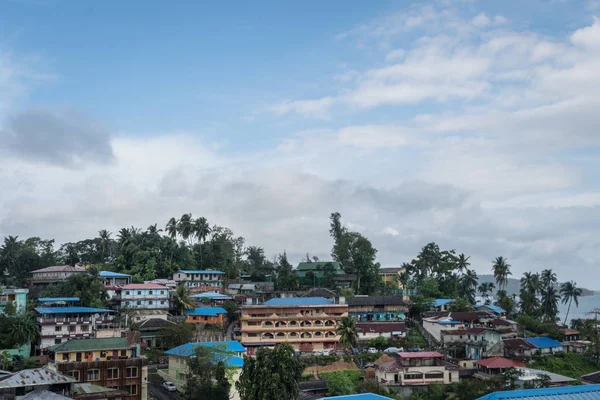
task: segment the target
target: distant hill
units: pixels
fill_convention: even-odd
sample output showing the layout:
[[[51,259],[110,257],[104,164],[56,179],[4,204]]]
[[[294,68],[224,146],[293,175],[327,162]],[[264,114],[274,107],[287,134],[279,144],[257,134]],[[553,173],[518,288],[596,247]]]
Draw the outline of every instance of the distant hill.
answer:
[[[520,279],[510,278],[509,277],[507,285],[506,290],[509,295],[516,294],[518,295],[520,290]],[[493,275],[479,275],[478,278],[479,284],[484,283],[491,282],[497,285]],[[583,288],[582,288],[582,296],[590,296],[595,295],[595,291]],[[560,282],[556,285],[560,286]]]

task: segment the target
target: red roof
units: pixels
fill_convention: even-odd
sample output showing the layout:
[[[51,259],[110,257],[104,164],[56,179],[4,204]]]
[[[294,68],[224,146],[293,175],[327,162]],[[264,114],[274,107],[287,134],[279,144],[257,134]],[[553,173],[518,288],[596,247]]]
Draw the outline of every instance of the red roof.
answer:
[[[492,357],[483,360],[475,361],[474,364],[478,364],[488,368],[493,368],[491,369],[500,368],[521,367],[521,368],[526,366],[521,363],[501,357]]]
[[[438,352],[398,352],[398,354],[401,358],[405,359],[418,358],[442,358],[445,356],[444,355]]]
[[[578,331],[573,329],[567,328],[563,328],[562,331],[565,335],[578,335],[581,333]]]
[[[150,284],[131,284],[123,286],[122,289],[160,289],[167,290],[169,289],[165,286],[160,285],[156,284],[152,284],[148,283]]]
[[[382,333],[401,332],[406,332],[406,327],[404,322],[383,322],[381,323],[357,323],[356,326],[364,332]]]

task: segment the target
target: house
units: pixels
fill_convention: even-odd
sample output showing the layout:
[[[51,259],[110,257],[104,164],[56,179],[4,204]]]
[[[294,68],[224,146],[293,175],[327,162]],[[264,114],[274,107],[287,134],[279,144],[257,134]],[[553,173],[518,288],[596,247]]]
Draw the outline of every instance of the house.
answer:
[[[356,282],[357,278],[358,277],[354,274],[341,274],[333,276],[333,279],[336,287],[344,289],[353,287],[354,282]]]
[[[497,355],[503,355],[502,333],[491,329],[477,327],[473,328],[453,330],[445,330],[441,331],[441,341],[445,347],[460,346],[464,346],[466,357],[472,360],[479,360],[482,358]]]
[[[450,311],[450,304],[454,302],[456,300],[454,299],[435,299],[431,306],[433,310],[440,312]]]
[[[159,318],[150,318],[143,321],[139,324],[139,330],[141,337],[141,343],[145,344],[147,347],[152,348],[160,347],[160,344],[158,340],[160,330],[165,326],[174,324],[174,322],[169,321],[165,319]]]
[[[536,348],[536,347],[524,339],[522,338],[517,338],[513,339],[503,339],[504,350],[504,354],[506,357],[515,358],[527,356],[532,356]]]
[[[234,299],[230,296],[215,292],[204,292],[200,293],[189,296],[197,301],[195,302],[199,305],[207,304],[211,306],[222,305],[226,302]]]
[[[507,369],[512,368],[523,368],[526,366],[524,364],[511,360],[501,357],[492,357],[481,360],[475,361],[473,364],[476,366],[477,370],[475,377],[482,379],[503,379],[503,374]]]
[[[400,284],[399,279],[402,274],[406,269],[402,267],[390,267],[386,268],[379,268],[379,274],[385,286],[388,286],[393,283],[398,285],[401,288],[402,285]]]
[[[165,286],[154,284],[129,284],[122,287],[120,296],[118,297],[121,309],[130,309],[135,311],[133,317],[137,321],[142,321],[151,318],[165,318],[170,306],[169,303],[169,289]]]
[[[26,289],[0,288],[0,314],[5,313],[6,307],[10,304],[13,306],[16,313],[24,313],[26,310],[27,296],[30,290]],[[7,349],[0,349],[0,354],[5,353],[5,352],[10,356],[14,356],[29,357],[31,350],[31,343],[27,343],[18,347]]]
[[[564,333],[565,336],[564,341],[567,342],[579,341],[581,338],[581,333],[577,330],[572,329],[568,328],[561,328],[560,331]]]
[[[328,393],[328,381],[325,379],[320,379],[318,380],[303,381],[299,382],[299,387],[301,394],[300,400],[311,398],[321,398]]]
[[[321,398],[321,400],[394,400],[391,398],[371,393],[363,393],[359,394],[345,395],[329,397]]]
[[[66,396],[70,395],[73,391],[73,385],[77,379],[62,374],[47,367],[42,368],[26,369],[0,377],[0,399],[6,399],[21,398],[34,391],[40,392],[45,390],[54,393]]]
[[[348,313],[358,322],[402,321],[404,321],[408,312],[408,307],[406,303],[401,297],[395,296],[369,296],[359,295],[348,301]]]
[[[195,354],[196,348],[200,346],[214,347],[218,349],[222,348],[231,355],[226,360],[227,367],[232,373],[228,376],[232,384],[230,394],[232,399],[240,399],[234,384],[239,378],[244,361],[243,357],[246,353],[246,349],[238,341],[225,341],[223,342],[198,342],[188,343],[169,350],[164,354],[168,356],[168,369],[166,373],[162,368],[158,370],[159,375],[166,380],[174,383],[180,392],[184,389],[187,379],[187,359]]]
[[[112,311],[107,309],[86,307],[67,306],[65,307],[39,307],[34,309],[37,315],[37,320],[40,330],[40,338],[39,349],[41,350],[68,340],[79,338],[95,338],[98,330],[111,327],[113,323]]]
[[[290,298],[273,298],[260,305],[243,305],[241,311],[241,343],[247,347],[249,355],[258,347],[271,347],[279,343],[287,342],[297,350],[304,351],[322,350],[328,348],[335,348],[339,340],[336,328],[342,318],[348,315],[348,304],[335,304],[325,298],[315,297],[292,297]]]
[[[256,292],[257,288],[255,283],[230,283],[226,289],[226,293],[230,295],[249,294]]]
[[[77,400],[96,399],[109,400],[119,400],[128,399],[129,393],[125,391],[117,389],[105,387],[97,385],[90,383],[75,383],[73,393],[74,391],[74,399]]]
[[[145,281],[142,283],[149,284],[155,284],[163,286],[165,286],[170,290],[175,290],[177,286],[177,282],[173,280],[169,279],[153,279],[155,280]]]
[[[131,275],[109,271],[100,271],[99,273],[100,277],[104,280],[104,285],[107,292],[109,298],[116,298],[120,293],[122,287],[130,284],[132,279]]]
[[[181,270],[173,273],[173,280],[179,284],[182,283],[188,288],[193,289],[198,292],[211,291],[222,291],[223,285],[223,278],[224,272],[216,270]]]
[[[539,400],[537,399],[550,400],[582,400],[587,399],[591,400],[600,398],[600,385],[582,385],[580,386],[569,386],[534,389],[503,391],[491,393],[477,399],[478,400],[503,400],[524,399]]]
[[[508,319],[502,318],[495,318],[488,321],[485,325],[500,332],[503,334],[503,338],[506,339],[514,338],[518,337],[518,328],[516,322]]]
[[[301,297],[320,297],[325,298],[336,304],[346,304],[345,296],[340,296],[334,292],[328,289],[324,288],[316,288],[311,290]]]
[[[359,340],[368,340],[379,337],[384,337],[388,339],[406,337],[407,330],[404,322],[372,322],[360,323],[359,321],[356,325],[359,336]]]
[[[506,318],[506,311],[500,307],[495,305],[481,305],[476,307],[478,311],[485,311],[494,314],[496,317],[501,318]]]
[[[436,340],[441,342],[441,331],[444,330],[466,329],[474,327],[475,323],[478,322],[480,317],[475,312],[439,312],[422,319],[422,327]]]
[[[592,373],[584,375],[580,377],[582,383],[587,384],[600,384],[600,371],[597,371]]]
[[[209,324],[221,327],[223,327],[224,321],[224,316],[226,316],[227,312],[224,308],[220,307],[200,307],[202,308],[188,309],[184,310],[186,317],[186,323],[198,324],[200,323],[205,324]]]
[[[148,360],[140,354],[139,336],[130,332],[128,337],[83,339],[67,341],[47,348],[51,356],[50,368],[62,374],[72,377],[81,383],[89,383],[123,391],[127,393],[123,398],[134,400],[147,400],[148,369],[147,371]]]
[[[547,371],[529,368],[518,368],[522,375],[516,379],[515,384],[522,387],[528,382],[531,382],[540,379],[543,375],[547,376],[550,380],[550,386],[562,386],[571,385],[575,383],[576,379],[565,376]]]
[[[69,277],[73,275],[87,273],[85,268],[78,266],[70,266],[52,266],[33,271],[31,273],[31,277],[29,282],[32,287],[44,287],[50,284],[59,283],[65,281]]]
[[[576,340],[578,341],[573,341],[563,342],[564,348],[566,352],[581,354],[585,354],[592,344],[592,342],[587,340]]]
[[[403,386],[422,387],[433,383],[446,384],[455,383],[459,381],[459,366],[445,361],[443,354],[436,352],[401,352],[390,355],[392,360],[377,365],[375,374],[378,381],[391,386]]]
[[[564,352],[564,345],[557,341],[548,337],[533,337],[529,338],[525,338],[525,340],[535,347],[534,355],[544,355],[551,354],[560,353]]]

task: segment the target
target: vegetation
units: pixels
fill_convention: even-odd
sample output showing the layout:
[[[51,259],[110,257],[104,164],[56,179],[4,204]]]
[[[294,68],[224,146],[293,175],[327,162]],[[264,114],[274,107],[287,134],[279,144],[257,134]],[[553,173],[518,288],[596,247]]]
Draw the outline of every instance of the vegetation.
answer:
[[[565,314],[564,324],[566,324],[570,310],[571,305],[574,300],[576,306],[578,307],[579,303],[579,298],[582,294],[582,290],[576,286],[576,283],[572,281],[568,282],[562,283],[560,290],[560,294],[562,297],[562,303],[567,304],[568,302],[568,307],[566,315]]]
[[[32,342],[38,337],[39,333],[35,316],[32,312],[9,315],[0,314],[0,349],[9,349],[18,347]]]
[[[328,396],[336,396],[352,394],[356,393],[356,388],[358,384],[359,380],[362,376],[362,371],[339,371],[341,372],[324,373],[320,374],[319,377],[327,380]]]
[[[447,385],[437,384],[432,384],[428,386],[428,391],[418,391],[413,393],[408,399],[411,400],[475,400],[497,390],[503,389],[492,382],[474,379],[464,379],[457,383]]]
[[[340,336],[339,343],[344,349],[347,349],[355,347],[358,340],[358,335],[355,321],[351,316],[346,316],[341,319],[340,324],[336,328],[336,333]]]
[[[161,347],[167,349],[171,349],[190,342],[194,339],[195,327],[193,324],[166,324],[158,331],[158,340]]]
[[[226,350],[225,345],[212,347],[202,346],[196,347],[194,356],[187,358],[188,373],[185,387],[181,397],[182,399],[189,400],[201,399],[228,400],[231,385],[228,378],[227,370],[228,361],[235,354]]]
[[[379,336],[379,337],[371,339],[367,342],[369,347],[373,347],[379,350],[383,350],[389,347],[389,343],[388,339],[382,336]]]
[[[565,353],[550,356],[546,356],[535,359],[531,366],[531,368],[539,369],[563,375],[577,379],[581,376],[598,370],[598,366],[596,362],[592,361],[584,355],[572,353]]]
[[[175,305],[179,311],[180,315],[184,315],[185,309],[194,309],[194,300],[191,296],[189,291],[182,282],[181,284],[178,285],[173,293],[173,297]]]

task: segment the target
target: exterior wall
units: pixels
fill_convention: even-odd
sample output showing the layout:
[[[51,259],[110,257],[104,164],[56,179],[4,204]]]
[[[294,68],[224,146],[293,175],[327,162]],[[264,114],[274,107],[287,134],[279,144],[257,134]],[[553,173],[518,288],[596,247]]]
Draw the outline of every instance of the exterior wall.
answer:
[[[400,335],[393,335],[392,332],[385,332],[381,333],[373,332],[366,332],[362,331],[364,332],[359,332],[359,336],[358,340],[367,340],[379,337],[383,337],[389,339],[393,338],[395,336],[401,337],[405,337],[406,333],[404,332]]]
[[[213,287],[222,288],[222,274],[218,274],[210,273],[207,274],[203,273],[187,273],[180,271],[173,274],[173,280],[177,282],[185,282],[185,286],[190,288],[208,286]]]
[[[383,310],[373,310],[373,307],[351,307],[349,310],[349,315],[359,322],[378,321],[406,321],[406,307],[396,306],[391,307],[387,307]]]
[[[378,370],[375,372],[378,381],[385,380],[387,385],[396,385],[400,386],[413,385],[428,385],[433,383],[446,384],[455,383],[459,381],[459,375],[458,370],[447,370],[442,366],[424,366],[422,367],[409,367],[402,370],[389,372]]]
[[[220,314],[216,316],[187,315],[186,323],[198,324],[199,323],[209,324],[216,325],[222,327],[223,325],[223,314]]]
[[[94,318],[94,313],[81,313],[79,314],[44,314],[38,315],[37,320],[40,330],[40,348],[44,349],[53,345],[77,338],[90,338],[95,337],[96,327],[100,324],[111,324],[113,316],[101,315],[99,319]]]
[[[55,358],[55,364],[67,363],[75,361],[81,362],[106,361],[115,360],[121,358],[132,358],[136,355],[134,349],[120,349],[116,350],[105,350],[101,351],[79,352],[68,352],[56,353]]]
[[[43,286],[50,283],[59,282],[65,280],[72,275],[86,273],[86,271],[76,271],[62,272],[57,271],[53,272],[43,272],[33,273],[30,281],[33,286]]]
[[[336,332],[336,328],[342,318],[348,314],[346,305],[317,305],[313,306],[242,306],[241,321],[241,343],[278,343],[287,342],[297,350],[306,351],[314,351],[335,347],[339,341],[339,337]]]
[[[169,309],[169,294],[167,288],[161,289],[153,289],[143,288],[137,289],[123,289],[121,293],[121,307],[125,307],[143,309]]]
[[[446,324],[440,324],[439,321],[430,321],[423,319],[422,324],[423,328],[428,332],[436,339],[441,342],[441,331],[446,330],[465,329],[464,324],[456,324],[452,325]]]

